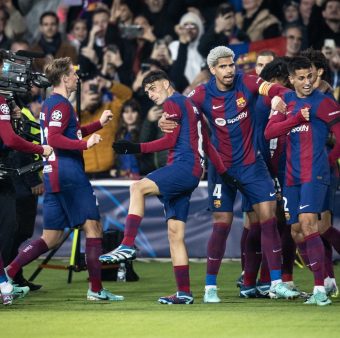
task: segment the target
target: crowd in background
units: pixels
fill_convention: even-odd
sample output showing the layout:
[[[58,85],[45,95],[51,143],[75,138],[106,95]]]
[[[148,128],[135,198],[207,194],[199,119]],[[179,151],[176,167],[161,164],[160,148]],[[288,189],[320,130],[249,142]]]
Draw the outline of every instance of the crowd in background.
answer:
[[[113,140],[124,139],[137,142],[147,142],[158,138],[162,135],[157,123],[163,112],[162,108],[154,105],[146,96],[141,88],[142,80],[149,71],[161,69],[167,72],[175,87],[180,93],[189,94],[197,85],[208,81],[210,74],[205,62],[209,50],[220,45],[231,46],[242,43],[249,43],[282,36],[286,37],[285,56],[292,57],[309,47],[322,51],[329,62],[328,81],[333,88],[335,97],[339,100],[340,34],[340,0],[302,0],[298,1],[276,0],[195,0],[60,0],[46,1],[0,0],[0,48],[14,51],[27,50],[43,53],[44,58],[35,60],[34,66],[36,71],[43,71],[45,63],[52,58],[70,56],[75,64],[79,65],[79,73],[81,80],[81,104],[79,113],[82,125],[97,120],[104,109],[111,109],[114,117],[110,124],[100,132],[104,141],[84,153],[86,171],[92,178],[115,177],[136,179],[165,164],[166,152],[144,155],[116,156],[111,147]],[[34,87],[26,102],[37,119],[46,93]],[[241,71],[253,71],[252,67],[240,67]]]

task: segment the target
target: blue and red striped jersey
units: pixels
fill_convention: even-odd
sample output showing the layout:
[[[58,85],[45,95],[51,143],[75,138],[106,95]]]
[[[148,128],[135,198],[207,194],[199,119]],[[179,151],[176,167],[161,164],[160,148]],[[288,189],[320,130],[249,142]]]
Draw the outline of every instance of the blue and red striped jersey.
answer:
[[[225,168],[216,150],[211,145],[204,121],[201,113],[189,98],[188,98],[176,92],[163,103],[164,112],[168,114],[168,118],[177,122],[178,124],[173,133],[166,134],[161,139],[154,141],[141,144],[141,149],[143,153],[154,152],[169,149],[168,160],[168,164],[178,162],[187,163],[188,167],[192,167],[192,174],[197,177],[201,177],[205,151],[213,163],[216,167],[219,173],[223,173]]]
[[[285,183],[289,186],[315,181],[329,184],[330,177],[329,162],[333,162],[340,154],[340,118],[340,107],[338,103],[317,90],[314,90],[312,94],[304,98],[299,98],[294,91],[289,90],[282,96],[287,105],[287,113],[273,115],[269,121],[266,129],[266,133],[279,135],[284,131],[287,124],[288,133],[286,139],[286,170]],[[326,149],[326,141],[330,130],[335,134],[337,141],[335,146],[328,157]],[[301,121],[301,109],[309,108],[310,116],[309,121]]]
[[[54,93],[44,102],[40,116],[40,122],[42,139],[42,143],[51,145],[54,149],[54,153],[49,158],[44,160],[43,178],[46,192],[57,192],[75,188],[73,187],[88,185],[89,181],[85,174],[82,151],[87,149],[87,143],[81,139],[87,133],[93,132],[101,127],[99,123],[94,123],[84,128],[80,128],[79,120],[73,108],[68,99],[61,95]]]
[[[212,77],[208,83],[200,85],[192,92],[189,95],[196,105],[201,109],[208,120],[212,131],[212,142],[221,156],[224,163],[228,168],[237,165],[247,165],[255,162],[257,151],[257,147],[255,127],[256,104],[260,86],[264,81],[256,76],[237,73],[235,76],[233,88],[227,91],[220,91],[216,85],[216,78]]]

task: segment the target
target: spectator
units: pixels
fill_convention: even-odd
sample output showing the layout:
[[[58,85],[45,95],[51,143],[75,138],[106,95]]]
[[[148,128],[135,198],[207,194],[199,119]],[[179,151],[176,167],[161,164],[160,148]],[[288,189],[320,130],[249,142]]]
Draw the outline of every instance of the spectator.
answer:
[[[281,25],[279,19],[270,13],[268,9],[265,6],[263,0],[243,0],[244,15],[243,22],[241,28],[249,37],[251,41],[256,41],[280,36],[281,32]]]
[[[9,16],[6,26],[5,31],[6,36],[10,39],[21,37],[22,37],[26,30],[27,30],[27,26],[24,18],[18,10],[14,5],[12,0],[5,0],[7,1],[3,1],[3,5],[5,9],[6,9]]]
[[[182,16],[178,25],[176,25],[175,30],[179,39],[170,43],[169,48],[170,49],[173,61],[172,73],[170,76],[173,81],[175,80],[176,89],[181,92],[191,83],[200,71],[204,60],[198,50],[198,45],[200,38],[204,32],[203,24],[201,19],[196,13],[189,12]],[[184,74],[185,78],[180,78],[180,74]]]
[[[309,23],[310,17],[312,12],[312,8],[315,2],[315,0],[300,0],[299,11],[302,18],[303,24],[307,27]]]
[[[340,0],[325,0],[322,6],[314,5],[312,12],[308,29],[309,35],[309,41],[311,46],[315,49],[321,49],[326,39],[334,39],[336,46],[340,46]]]
[[[161,117],[163,113],[163,108],[154,104],[147,113],[147,115],[142,124],[139,142],[143,143],[153,141],[162,138],[164,135],[158,126],[158,121]],[[166,165],[167,162],[168,150],[148,154],[144,154],[140,159],[140,171],[141,175],[145,175],[157,169]]]
[[[114,162],[114,156],[111,145],[114,140],[118,125],[118,122],[122,105],[126,100],[130,99],[132,94],[129,88],[119,83],[106,80],[100,77],[99,77],[83,82],[82,90],[81,111],[81,124],[85,125],[97,120],[103,110],[111,110],[113,114],[113,119],[108,123],[106,127],[97,132],[103,139],[103,141],[95,147],[89,149],[84,153],[85,169],[86,173],[91,175],[93,178],[104,175],[109,175],[109,170],[111,170]],[[108,98],[109,94],[111,97],[110,101]]]
[[[0,49],[3,49],[7,50],[10,48],[10,44],[11,42],[6,35],[5,30],[7,22],[9,18],[9,15],[5,7],[0,7]]]
[[[295,24],[291,24],[291,25],[285,27],[284,35],[287,39],[286,48],[286,52],[285,56],[291,57],[296,56],[299,54],[302,48],[303,32],[303,27],[299,25]]]
[[[86,22],[85,20],[81,19],[76,19],[71,25],[71,29],[70,33],[68,37],[71,45],[73,45],[76,49],[78,53],[82,43],[86,40],[88,33]]]
[[[55,58],[59,58],[67,56],[71,57],[73,63],[76,63],[77,58],[77,54],[76,49],[67,42],[63,41],[61,34],[58,30],[59,20],[57,16],[54,12],[46,12],[41,15],[40,20],[40,28],[41,36],[37,44],[35,44],[32,48],[33,51],[42,52],[46,58],[34,61],[38,71],[43,71],[45,64],[51,59]]]
[[[158,39],[160,40],[156,40],[153,46],[153,49],[150,58],[159,62],[164,70],[168,73],[173,62],[171,56],[170,49],[169,51],[168,45],[164,39]]]
[[[122,1],[118,0],[113,0],[110,14],[110,23],[113,24],[118,24],[129,25],[133,24],[134,15],[132,11],[128,5]]]
[[[234,9],[231,5],[227,3],[222,3],[218,8],[216,12],[215,21],[209,28],[202,36],[199,43],[198,49],[202,56],[206,57],[211,49],[217,46],[222,45],[228,45],[236,43],[244,42],[249,40],[248,36],[241,30],[236,26],[236,14]]]
[[[303,24],[302,19],[300,15],[299,9],[299,5],[296,1],[290,0],[289,0],[283,4],[283,24],[284,28],[286,24],[294,24],[298,23],[302,25]]]
[[[122,107],[120,119],[118,129],[115,140],[127,140],[133,142],[139,142],[139,137],[141,126],[141,108],[139,104],[136,100],[132,99],[125,102]],[[140,179],[140,170],[137,155],[133,154],[126,155],[117,155],[114,167],[115,167],[117,171],[115,176],[121,178],[136,179]]]
[[[154,32],[157,38],[164,38],[172,40],[177,37],[174,31],[175,22],[172,21],[172,17],[169,14],[168,9],[168,5],[167,1],[163,0],[144,0],[144,6],[142,9],[142,14],[154,28]]]

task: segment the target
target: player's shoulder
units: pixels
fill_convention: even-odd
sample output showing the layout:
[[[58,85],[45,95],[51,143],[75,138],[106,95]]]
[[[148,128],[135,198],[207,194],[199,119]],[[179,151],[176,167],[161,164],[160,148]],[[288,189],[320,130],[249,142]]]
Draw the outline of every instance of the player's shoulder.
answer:
[[[198,96],[205,95],[205,93],[209,84],[210,80],[209,82],[205,84],[201,84],[194,88],[187,96],[187,97],[192,98],[194,98]]]

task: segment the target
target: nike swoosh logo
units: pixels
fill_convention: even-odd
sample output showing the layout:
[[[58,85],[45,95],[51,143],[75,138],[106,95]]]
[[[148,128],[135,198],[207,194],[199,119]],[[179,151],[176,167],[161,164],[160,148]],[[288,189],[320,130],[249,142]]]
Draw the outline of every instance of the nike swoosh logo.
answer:
[[[300,206],[299,209],[301,210],[309,206],[310,205],[302,205],[304,206]]]
[[[212,109],[217,109],[223,107],[223,105],[216,106],[214,105],[213,104]]]
[[[273,253],[277,253],[281,251],[281,249],[276,249],[278,250],[273,250]]]
[[[335,115],[340,113],[340,111],[336,111],[328,114],[330,116]]]
[[[209,260],[216,261],[221,260],[219,258],[215,259],[215,258],[208,257]]]
[[[309,266],[311,267],[315,265],[316,264],[318,263],[316,262],[312,262],[314,263],[310,263]]]
[[[270,193],[270,197],[274,197],[272,196],[276,195],[276,192],[272,193]]]

